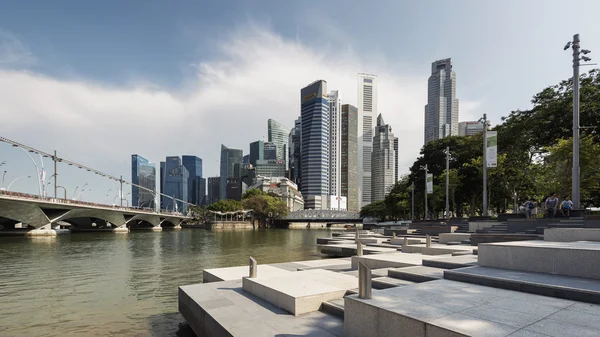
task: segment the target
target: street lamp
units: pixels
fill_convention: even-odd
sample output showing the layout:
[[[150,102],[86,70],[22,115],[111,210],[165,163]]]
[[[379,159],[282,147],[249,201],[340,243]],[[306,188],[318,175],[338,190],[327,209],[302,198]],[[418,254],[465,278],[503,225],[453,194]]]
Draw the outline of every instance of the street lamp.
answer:
[[[19,147],[26,155],[30,158],[36,169],[36,171],[38,179],[38,184],[39,194],[41,197],[42,193],[42,185],[41,181],[42,175],[41,175],[38,167],[35,161],[31,156],[28,151],[23,148]],[[18,147],[17,145],[11,145],[14,147]],[[43,166],[43,161],[42,164]]]
[[[450,152],[449,147],[446,147],[445,153],[446,155],[446,201],[446,219],[450,219],[449,198],[449,172]]]
[[[425,195],[425,211],[424,220],[428,220],[428,199],[427,192],[428,194],[427,187],[427,182],[428,170],[428,166],[427,164],[423,166],[420,166],[420,170],[424,170],[425,172]]]
[[[4,187],[4,184],[5,176],[7,172],[6,169],[3,173],[2,180],[0,187]]]
[[[579,132],[580,128],[579,122],[580,117],[579,102],[580,104],[579,81],[579,75],[580,59],[587,63],[592,59],[584,55],[590,54],[590,50],[580,49],[580,43],[579,34],[575,34],[573,37],[573,41],[569,41],[565,46],[564,51],[571,47],[573,51],[573,132],[573,143],[572,166],[572,200],[574,207],[581,210],[580,193],[580,178],[579,155],[580,136]]]
[[[483,117],[478,121],[483,123],[483,216],[488,216],[487,193],[487,126],[488,128],[487,119],[487,115],[483,113]]]
[[[8,186],[5,191],[10,191],[10,188],[12,185],[14,183],[18,180],[25,178],[29,179],[30,178],[32,177],[30,176],[22,176],[15,178]]]
[[[67,198],[67,192],[65,187],[63,186],[58,186],[57,184],[56,188],[59,189],[57,188],[62,188],[64,192],[64,200],[68,199]]]

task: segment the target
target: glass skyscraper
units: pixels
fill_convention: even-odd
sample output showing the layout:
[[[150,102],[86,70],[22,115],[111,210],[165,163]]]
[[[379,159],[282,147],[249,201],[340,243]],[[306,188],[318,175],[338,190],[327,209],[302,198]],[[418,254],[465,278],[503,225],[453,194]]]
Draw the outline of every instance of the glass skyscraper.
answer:
[[[374,121],[378,110],[377,106],[378,102],[377,97],[377,77],[373,75],[359,73],[358,76],[358,98],[359,126],[359,133],[358,137],[359,147],[358,157],[359,173],[359,187],[361,191],[361,202],[360,207],[367,205],[371,203],[371,157],[373,146]]]
[[[253,165],[253,166],[257,166],[256,165],[257,160],[263,160],[264,158],[264,141],[260,140],[250,143],[249,163]]]
[[[189,176],[187,186],[188,184],[188,202],[197,205],[201,205],[203,199],[204,199],[206,192],[204,185],[201,180],[202,180],[202,159],[196,156],[184,155],[182,158],[182,163],[184,167],[188,170]]]
[[[305,207],[311,209],[321,209],[326,207],[329,193],[329,107],[327,92],[327,82],[323,80],[317,80],[301,90],[301,117],[302,121],[301,146],[301,173],[302,179],[301,192],[305,199]]]
[[[165,167],[165,175],[163,193],[174,198],[179,199],[184,201],[188,201],[188,187],[189,173],[186,167],[182,165],[181,158],[177,156],[171,156],[166,158]],[[163,197],[164,204],[160,206],[164,209],[172,211],[176,210],[185,213],[188,205],[180,201],[173,202],[173,199],[167,197]]]
[[[156,168],[154,163],[150,163],[148,160],[141,156],[134,154],[132,157],[132,175],[131,180],[133,184],[138,185],[156,192]],[[155,200],[154,193],[144,189],[132,185],[132,200],[131,207],[150,208],[155,209]]]
[[[242,165],[243,159],[243,151],[240,149],[235,149],[229,148],[222,144],[221,146],[220,167],[220,185],[219,194],[222,199],[226,199],[227,178],[239,178],[234,176],[235,164]]]
[[[456,75],[452,68],[452,63],[450,58],[439,60],[432,63],[432,73],[428,80],[428,101],[425,107],[425,123],[424,140],[425,144],[433,140],[439,139],[450,136],[455,136],[459,135],[458,119],[459,119],[459,103],[456,97]]]
[[[263,158],[266,160],[276,159],[284,162],[286,170],[288,169],[287,149],[288,149],[289,136],[290,130],[280,123],[272,119],[268,119],[268,141],[274,144],[276,148],[276,158]]]
[[[342,105],[341,114],[341,159],[340,163],[341,169],[341,195],[347,197],[347,210],[356,212],[360,210],[360,200],[361,196],[359,187],[358,142],[358,109],[352,105],[347,104]]]
[[[395,182],[395,177],[396,157],[394,147],[394,137],[391,127],[385,123],[381,114],[379,114],[373,140],[372,167],[372,202],[383,200]]]

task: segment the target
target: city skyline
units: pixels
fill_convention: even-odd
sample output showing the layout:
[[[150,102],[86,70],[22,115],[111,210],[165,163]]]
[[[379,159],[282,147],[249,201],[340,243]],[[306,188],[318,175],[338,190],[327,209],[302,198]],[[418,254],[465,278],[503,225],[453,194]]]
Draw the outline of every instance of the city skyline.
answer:
[[[571,76],[571,55],[561,47],[578,32],[587,49],[600,50],[600,28],[594,24],[593,13],[598,4],[588,2],[575,25],[555,33],[553,22],[563,19],[564,5],[558,1],[545,2],[543,8],[532,3],[519,2],[450,4],[440,1],[433,5],[390,2],[370,7],[359,3],[340,6],[341,15],[331,16],[322,4],[309,8],[288,4],[271,3],[260,6],[211,4],[211,17],[189,2],[177,13],[167,13],[163,4],[154,9],[141,3],[129,8],[118,8],[109,2],[94,4],[93,9],[114,12],[115,25],[89,20],[90,8],[81,4],[67,6],[69,11],[44,11],[42,7],[17,4],[4,8],[0,16],[0,116],[3,120],[3,136],[50,151],[56,149],[66,158],[86,158],[86,164],[116,175],[126,176],[130,170],[130,153],[142,153],[149,161],[158,163],[169,153],[192,153],[204,159],[205,176],[218,176],[219,144],[223,143],[246,150],[245,145],[263,135],[245,131],[249,129],[264,130],[265,120],[272,118],[288,127],[292,127],[300,109],[297,94],[298,89],[316,78],[326,78],[329,86],[343,93],[345,102],[357,105],[356,74],[360,72],[378,74],[379,108],[402,145],[399,161],[400,175],[415,160],[423,143],[423,107],[427,102],[427,80],[433,60],[451,57],[458,74],[457,85],[460,102],[460,121],[475,121],[485,112],[495,122],[512,110],[529,108],[532,95],[545,87]],[[85,197],[108,203],[103,182],[67,168],[63,180],[71,195],[76,187],[89,183],[92,189]],[[35,171],[23,152],[2,149],[8,180]],[[374,19],[368,33],[348,25],[341,18],[365,13]],[[35,181],[22,179],[13,187],[26,192],[36,191]],[[126,19],[137,12],[146,30],[142,31]],[[166,122],[170,130],[187,136],[161,138]],[[522,59],[517,50],[530,50],[543,57]],[[391,45],[385,37],[392,33],[397,36],[397,42]],[[400,19],[388,20],[392,12],[402,13]],[[507,21],[522,22],[518,26],[504,27]],[[213,27],[215,34],[204,33],[203,26]],[[64,29],[57,29],[54,22],[62,22]],[[438,31],[449,28],[448,34],[440,35]]]

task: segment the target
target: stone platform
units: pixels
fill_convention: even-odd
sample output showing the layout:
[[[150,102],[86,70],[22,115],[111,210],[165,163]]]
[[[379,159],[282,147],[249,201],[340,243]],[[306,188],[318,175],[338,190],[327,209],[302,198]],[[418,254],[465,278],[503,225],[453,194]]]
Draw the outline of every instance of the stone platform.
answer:
[[[457,255],[459,256],[443,257],[428,258],[423,258],[422,264],[425,266],[440,268],[449,269],[453,269],[466,267],[476,265],[478,258],[476,255]]]
[[[357,251],[357,247],[356,244],[328,244],[326,245],[318,245],[322,254],[338,257],[348,257],[356,255]],[[375,247],[369,246],[363,246],[363,254],[372,254],[387,253],[396,252],[398,249],[390,248]]]
[[[450,246],[442,244],[431,244],[430,248],[423,244],[419,244],[415,245],[402,246],[402,252],[409,253],[420,253],[424,255],[439,255],[450,254],[456,252],[468,252],[472,253],[475,247],[464,245],[456,245]]]
[[[239,266],[237,267],[206,269],[203,270],[203,282],[205,283],[225,281],[235,280],[239,280],[243,277],[249,275],[249,266]],[[291,272],[278,268],[267,265],[257,265],[257,271],[259,275],[270,276],[279,276],[283,275]]]
[[[585,278],[600,279],[600,243],[594,242],[560,242],[538,241],[520,241],[514,242],[479,244],[479,265],[489,267],[560,275]]]
[[[534,337],[551,336],[597,336],[600,329],[600,306],[500,289],[446,280],[439,280],[418,284],[381,290],[373,290],[373,299],[360,299],[355,295],[345,297],[344,337],[383,336],[439,337],[453,336],[530,336]]]
[[[424,258],[434,259],[438,257],[426,256],[426,257],[421,254],[410,254],[402,252],[394,252],[396,253],[380,254],[365,256],[353,256],[351,259],[351,263],[352,269],[358,269],[358,263],[361,262],[371,269],[390,268],[398,268],[416,266],[422,265],[422,262]],[[447,258],[450,255],[446,255]]]
[[[588,241],[600,241],[600,229],[594,228],[548,228],[544,230],[544,241],[563,242]]]

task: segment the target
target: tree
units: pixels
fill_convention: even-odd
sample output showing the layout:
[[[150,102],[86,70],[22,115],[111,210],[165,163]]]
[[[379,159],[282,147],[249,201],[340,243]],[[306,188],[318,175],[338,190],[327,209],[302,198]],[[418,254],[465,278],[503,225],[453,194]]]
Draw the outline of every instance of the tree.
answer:
[[[370,217],[378,219],[382,221],[386,221],[387,217],[388,217],[389,213],[384,200],[380,200],[367,205],[363,207],[360,212],[360,217],[364,218],[366,217]]]
[[[208,216],[208,210],[207,206],[203,206],[193,205],[194,206],[190,206],[190,210],[192,218],[196,221],[199,222],[205,222]]]
[[[245,209],[253,210],[254,218],[259,221],[259,225],[266,225],[267,220],[278,219],[287,215],[287,205],[277,197],[275,197],[265,194],[257,194],[243,200],[243,205]]]
[[[259,195],[266,195],[267,193],[257,188],[251,188],[253,189],[248,189],[242,196],[242,200],[248,199],[254,196]]]
[[[227,199],[225,200],[221,200],[208,206],[208,210],[218,212],[231,212],[238,211],[243,209],[242,204],[241,202],[236,200]]]

